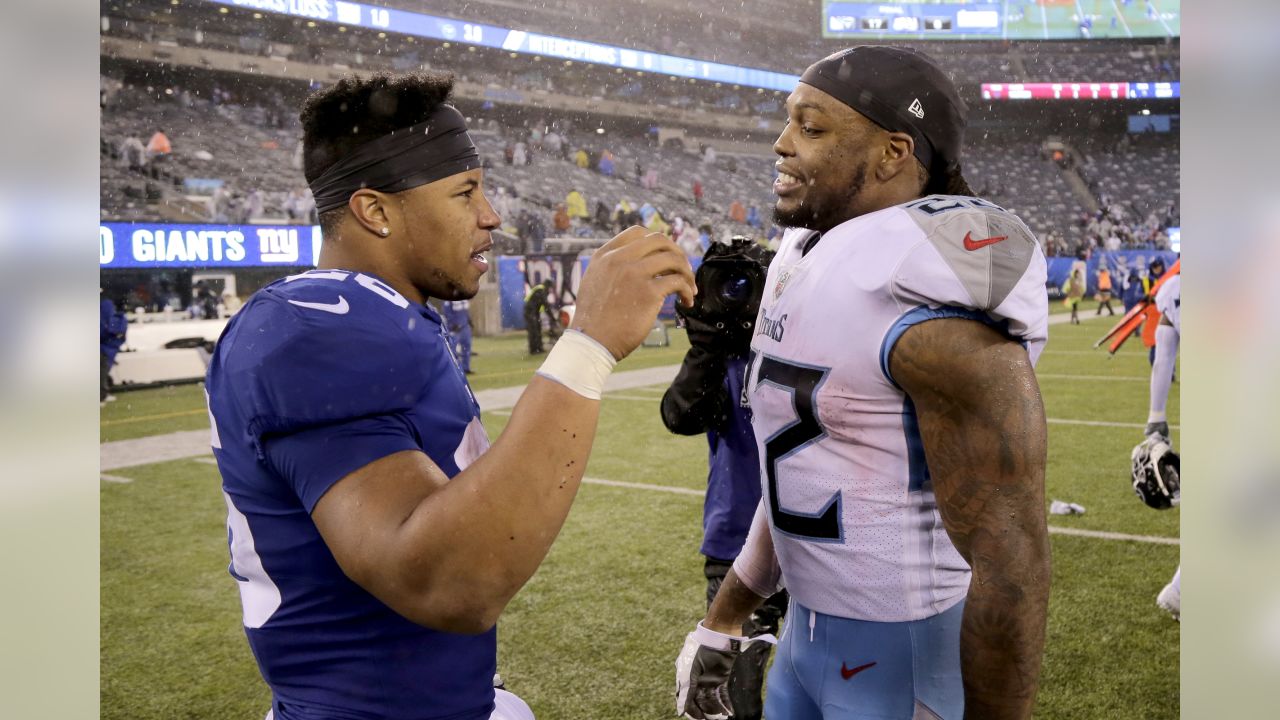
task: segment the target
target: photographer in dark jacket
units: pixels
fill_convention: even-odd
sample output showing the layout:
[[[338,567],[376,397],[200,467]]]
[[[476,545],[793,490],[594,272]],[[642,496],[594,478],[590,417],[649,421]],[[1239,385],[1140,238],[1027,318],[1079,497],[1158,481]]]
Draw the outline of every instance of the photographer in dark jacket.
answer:
[[[704,504],[702,547],[708,608],[744,542],[761,495],[758,453],[749,409],[741,402],[751,338],[771,252],[744,238],[735,238],[731,244],[712,243],[696,275],[697,304],[690,308],[677,307],[686,328],[691,345],[677,376],[661,400],[663,424],[673,433],[684,435],[706,434],[710,448],[708,484]],[[730,699],[736,720],[754,720],[762,716],[761,688],[771,643],[752,643],[736,660],[730,678]],[[747,636],[776,635],[786,604],[785,590],[770,598],[743,628]]]

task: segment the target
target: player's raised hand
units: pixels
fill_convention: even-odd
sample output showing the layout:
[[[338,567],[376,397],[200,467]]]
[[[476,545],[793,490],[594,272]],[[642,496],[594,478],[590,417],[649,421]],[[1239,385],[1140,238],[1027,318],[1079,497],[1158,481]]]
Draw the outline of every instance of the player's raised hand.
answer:
[[[691,305],[696,291],[693,271],[683,251],[667,236],[635,225],[619,234],[594,253],[579,289],[573,325],[605,347],[619,361],[638,347],[650,330],[666,296],[675,292],[683,304]]]

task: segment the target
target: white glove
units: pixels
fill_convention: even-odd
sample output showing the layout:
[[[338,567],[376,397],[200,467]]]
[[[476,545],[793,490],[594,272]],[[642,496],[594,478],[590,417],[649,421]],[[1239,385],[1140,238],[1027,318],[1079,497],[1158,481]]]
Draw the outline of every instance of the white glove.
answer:
[[[688,634],[676,662],[677,697],[676,702],[677,716],[694,720],[725,720],[732,717],[728,691],[729,676],[735,660],[740,652],[751,640],[745,637],[724,634],[707,629],[700,621],[695,631]]]

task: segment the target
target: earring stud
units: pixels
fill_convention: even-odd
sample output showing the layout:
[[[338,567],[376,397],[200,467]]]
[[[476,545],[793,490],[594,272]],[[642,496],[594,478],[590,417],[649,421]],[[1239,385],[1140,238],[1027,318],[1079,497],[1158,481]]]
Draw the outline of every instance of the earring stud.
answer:
[[[390,233],[390,229],[386,227],[382,227],[379,232],[384,237],[389,235]]]

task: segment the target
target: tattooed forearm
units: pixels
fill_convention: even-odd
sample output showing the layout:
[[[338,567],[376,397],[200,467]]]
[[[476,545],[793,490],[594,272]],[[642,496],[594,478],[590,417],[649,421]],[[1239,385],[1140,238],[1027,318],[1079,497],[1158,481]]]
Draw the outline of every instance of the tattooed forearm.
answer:
[[[897,343],[890,361],[891,373],[915,405],[935,495],[947,533],[973,570],[961,631],[961,655],[967,718],[1029,718],[1035,700],[1043,649],[1050,576],[1049,550],[1044,502],[1046,428],[1043,407],[1031,365],[1024,350],[983,325],[967,320],[932,320],[909,329]]]

